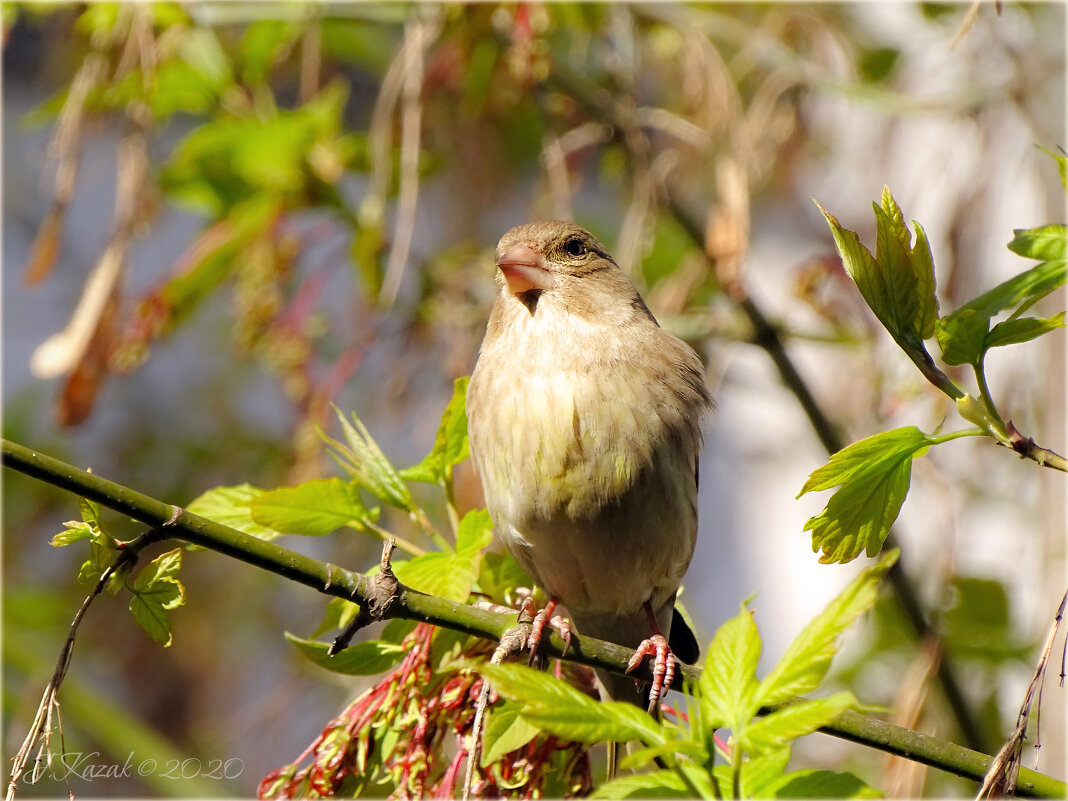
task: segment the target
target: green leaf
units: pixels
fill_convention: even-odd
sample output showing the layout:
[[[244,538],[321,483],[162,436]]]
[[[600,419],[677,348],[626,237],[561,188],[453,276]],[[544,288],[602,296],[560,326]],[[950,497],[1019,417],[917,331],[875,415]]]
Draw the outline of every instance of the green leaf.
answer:
[[[1014,239],[1008,243],[1008,248],[1019,255],[1040,261],[1046,261],[1065,260],[1068,256],[1068,227],[1063,224],[1053,224],[1030,229],[1014,229]]]
[[[770,796],[768,788],[778,782],[782,777],[790,757],[790,748],[786,747],[771,750],[758,757],[752,757],[742,764],[742,795],[746,798],[762,798]]]
[[[483,509],[475,509],[467,512],[461,520],[458,528],[456,544],[456,557],[472,560],[477,558],[483,548],[489,545],[492,539],[493,531],[493,522],[487,510]]]
[[[503,756],[524,746],[536,737],[540,730],[523,720],[520,715],[522,707],[514,702],[505,701],[487,710],[488,715],[483,738],[480,766],[484,768]]]
[[[517,587],[533,587],[533,582],[510,554],[501,554],[488,552],[482,555],[480,572],[478,580],[479,589],[490,596],[494,601],[505,603],[507,594]]]
[[[93,527],[87,523],[80,521],[69,521],[63,524],[67,527],[58,534],[54,535],[50,542],[51,547],[63,547],[84,539],[88,539],[93,537],[95,532]]]
[[[279,536],[281,532],[260,524],[253,519],[249,502],[261,495],[265,491],[245,483],[240,485],[216,487],[203,493],[186,507],[188,511],[263,540],[271,540]]]
[[[643,710],[624,702],[599,702],[563,681],[545,673],[517,664],[479,664],[470,666],[488,679],[497,693],[522,705],[522,718],[542,730],[568,740],[590,742],[639,740],[647,745],[657,745],[666,741],[666,734],[661,725]]]
[[[147,565],[139,572],[131,587],[134,592],[149,591],[155,583],[175,578],[180,570],[182,563],[183,549],[177,548],[162,554]]]
[[[346,675],[372,675],[381,673],[389,669],[404,657],[404,648],[399,644],[381,640],[363,641],[346,648],[334,656],[330,656],[328,644],[298,637],[286,631],[285,638],[295,645],[301,654],[317,665],[330,671]]]
[[[82,521],[68,521],[64,523],[65,530],[54,536],[50,542],[52,547],[62,547],[86,539],[90,539],[95,543],[109,549],[115,548],[115,540],[103,531],[99,519],[100,509],[99,505],[87,499],[81,498],[79,504]]]
[[[327,479],[315,479],[293,487],[285,487],[265,492],[249,502],[253,520],[262,525],[283,533],[311,536],[323,536],[348,525],[363,531],[367,523],[372,521],[372,516],[360,500],[358,488],[335,477]]]
[[[709,761],[709,753],[704,743],[688,739],[671,739],[659,745],[635,749],[627,754],[620,760],[619,767],[628,770],[644,768],[655,760],[676,756],[684,756],[697,764],[703,764]]]
[[[469,377],[462,377],[455,380],[453,394],[443,414],[432,450],[420,463],[400,471],[400,475],[406,479],[435,484],[445,481],[450,473],[453,466],[465,460],[468,456],[467,420],[465,405]]]
[[[974,299],[949,315],[939,320],[936,326],[936,335],[945,361],[949,364],[979,364],[985,351],[990,320],[1000,312],[1017,307],[1014,317],[1065,283],[1066,277],[1066,262],[1061,259],[1041,263],[1013,277]]]
[[[81,517],[83,522],[97,529],[101,529],[100,516],[100,508],[98,504],[86,498],[81,498],[79,501],[79,508]]]
[[[648,773],[619,776],[597,788],[589,797],[595,799],[623,799],[627,798],[644,799],[692,799],[692,792],[674,770],[658,770]]]
[[[1044,334],[1064,326],[1064,313],[1061,312],[1050,318],[1017,318],[1004,321],[994,326],[986,336],[984,340],[984,347],[988,348],[1021,343],[1032,340]]]
[[[737,739],[739,747],[751,754],[758,755],[780,749],[794,740],[832,722],[846,710],[858,708],[859,703],[850,691],[837,693],[826,699],[807,700],[781,708],[751,723]]]
[[[178,49],[179,57],[199,74],[217,91],[232,83],[229,58],[212,29],[200,26],[187,28]]]
[[[296,39],[297,32],[294,26],[283,20],[255,20],[247,28],[240,42],[237,61],[241,64],[242,79],[250,83],[259,83],[264,81],[279,54]]]
[[[826,674],[836,650],[837,638],[862,614],[874,606],[877,595],[877,586],[882,577],[897,560],[900,552],[896,549],[886,554],[875,564],[864,569],[837,595],[819,615],[809,622],[791,644],[780,661],[761,682],[754,701],[760,706],[774,705],[811,691],[820,685]]]
[[[823,550],[819,560],[823,563],[851,561],[865,551],[869,557],[878,553],[892,524],[896,519],[909,488],[912,460],[924,454],[933,440],[917,428],[909,426],[881,433],[857,442],[832,455],[827,463],[813,472],[798,495],[840,486],[821,512],[807,521],[803,530],[812,532],[813,552]]]
[[[936,325],[936,338],[941,350],[943,361],[950,365],[959,365],[963,364],[978,365],[985,351],[985,341],[988,334],[990,317],[974,309],[963,308],[952,314],[939,320]]]
[[[829,225],[844,266],[873,312],[899,345],[914,358],[929,359],[923,340],[933,334],[938,311],[933,263],[928,241],[922,226],[914,221],[915,243],[903,221],[902,215],[888,188],[884,187],[881,205],[873,204],[877,226],[876,256],[861,243],[856,233],[843,227],[836,218],[816,203]]]
[[[326,604],[326,612],[323,619],[313,633],[311,637],[317,637],[327,632],[345,628],[355,617],[359,610],[359,605],[354,602],[341,598],[334,597]],[[389,639],[383,632],[384,639]]]
[[[870,787],[851,773],[841,773],[825,770],[807,769],[787,774],[761,792],[761,797],[791,799],[861,799],[882,798],[884,794]]]
[[[332,449],[331,454],[343,469],[350,473],[359,485],[367,489],[380,499],[398,508],[414,512],[416,508],[409,490],[402,478],[386,457],[360,420],[354,415],[350,424],[338,409],[334,407],[343,431],[347,445],[320,434]]]
[[[756,713],[759,707],[754,698],[758,686],[755,673],[761,650],[761,641],[750,610],[743,604],[738,615],[719,627],[709,648],[698,685],[702,719],[708,732],[725,726],[736,732],[742,730]],[[711,742],[706,744],[710,753],[714,747]]]
[[[481,551],[492,540],[492,522],[486,510],[471,510],[462,519],[459,526],[455,553],[436,552],[424,554],[407,561],[394,561],[393,566],[398,579],[407,586],[421,592],[446,598],[461,603],[466,601],[479,575]]]
[[[179,548],[160,555],[141,570],[129,587],[134,596],[129,608],[139,626],[154,640],[167,647],[172,643],[171,622],[168,613],[185,602],[184,587],[176,577],[181,567],[183,550]]]

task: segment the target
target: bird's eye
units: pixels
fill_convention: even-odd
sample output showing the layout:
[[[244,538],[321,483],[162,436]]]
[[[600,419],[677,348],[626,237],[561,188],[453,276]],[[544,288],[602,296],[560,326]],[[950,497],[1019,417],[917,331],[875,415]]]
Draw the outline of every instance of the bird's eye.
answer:
[[[571,237],[565,242],[564,247],[565,252],[574,257],[579,257],[585,255],[587,251],[586,245],[580,237]]]

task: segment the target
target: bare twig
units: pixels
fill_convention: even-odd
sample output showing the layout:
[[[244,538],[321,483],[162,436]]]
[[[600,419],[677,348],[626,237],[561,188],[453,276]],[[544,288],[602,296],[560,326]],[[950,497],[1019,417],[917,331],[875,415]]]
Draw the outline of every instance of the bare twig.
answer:
[[[440,22],[437,14],[431,19],[422,14],[421,18],[410,20],[406,26],[405,41],[401,50],[403,61],[400,179],[396,221],[392,246],[380,295],[380,299],[388,306],[395,301],[408,259],[415,222],[419,182],[419,161],[421,137],[422,104],[421,97],[424,75],[424,56],[427,49],[437,36],[440,29]]]
[[[1045,672],[1055,639],[1068,602],[1068,592],[1066,592],[1060,603],[1032,678],[1025,693],[1024,700],[1019,711],[1015,730],[996,755],[985,777],[976,799],[1010,796],[1015,793],[1020,770],[1023,745],[1030,719],[1031,709],[1037,692],[1040,700]],[[1035,749],[1040,747],[1037,720],[1036,722]]]
[[[126,543],[110,566],[104,570],[93,589],[86,597],[77,612],[70,626],[52,676],[45,688],[33,722],[27,735],[14,758],[6,796],[7,801],[13,801],[17,790],[18,783],[24,774],[29,756],[35,745],[38,746],[31,775],[31,783],[36,783],[43,769],[52,767],[54,754],[51,745],[53,733],[57,731],[62,735],[58,694],[70,665],[76,636],[82,621],[92,602],[103,590],[113,576],[133,565],[144,547],[163,538],[161,529],[151,529],[133,541]]]

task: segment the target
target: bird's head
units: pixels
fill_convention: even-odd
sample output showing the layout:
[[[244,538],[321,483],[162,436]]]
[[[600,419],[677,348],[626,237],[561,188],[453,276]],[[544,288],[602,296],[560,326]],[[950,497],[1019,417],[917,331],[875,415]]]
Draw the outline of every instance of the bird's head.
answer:
[[[571,315],[592,316],[609,308],[640,308],[644,313],[649,314],[635,288],[602,244],[588,231],[568,221],[551,220],[522,225],[508,231],[498,243],[496,264],[499,272],[500,296],[505,301],[515,300],[523,304],[533,316],[544,296],[563,306]]]

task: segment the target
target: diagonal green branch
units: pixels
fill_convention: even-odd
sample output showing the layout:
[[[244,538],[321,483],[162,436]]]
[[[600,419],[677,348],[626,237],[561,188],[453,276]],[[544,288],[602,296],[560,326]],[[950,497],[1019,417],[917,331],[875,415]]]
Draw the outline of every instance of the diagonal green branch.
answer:
[[[8,440],[2,440],[2,461],[5,466],[99,503],[153,527],[155,535],[193,543],[285,577],[326,594],[367,603],[376,597],[373,578],[290,551],[191,513]],[[821,732],[916,761],[980,782],[992,761],[992,756],[853,712],[847,712]],[[496,641],[515,625],[516,616],[475,608],[401,587],[390,608],[390,616],[418,620]],[[548,655],[623,674],[632,651],[614,644],[575,635],[564,657],[564,641],[554,631],[544,641]],[[1065,797],[1068,789],[1063,782],[1028,769],[1021,769],[1017,791],[1027,797]],[[674,686],[684,690],[683,681],[696,683],[700,671],[685,665]],[[646,663],[639,671],[649,671]]]

